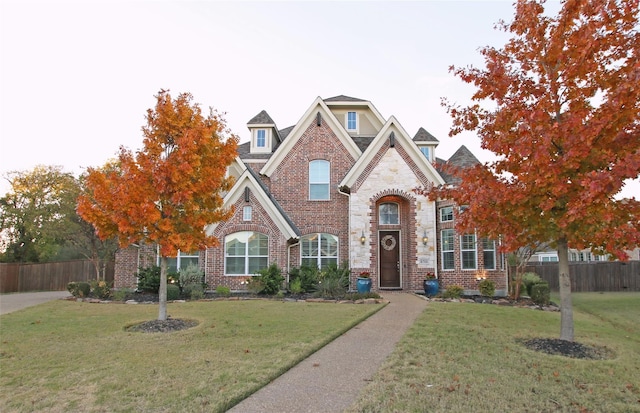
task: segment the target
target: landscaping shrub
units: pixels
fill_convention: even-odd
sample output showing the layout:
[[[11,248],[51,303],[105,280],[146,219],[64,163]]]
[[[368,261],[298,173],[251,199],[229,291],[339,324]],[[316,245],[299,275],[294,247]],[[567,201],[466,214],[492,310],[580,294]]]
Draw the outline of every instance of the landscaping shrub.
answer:
[[[132,293],[133,291],[127,288],[124,288],[113,291],[112,296],[113,294],[113,299],[117,301],[124,301],[128,295]]]
[[[195,285],[202,287],[203,292],[204,290],[204,272],[198,266],[194,264],[189,264],[186,268],[182,268],[178,274],[178,284],[183,291]]]
[[[188,298],[192,300],[199,300],[204,298],[204,288],[200,285],[192,285],[189,289],[189,294]]]
[[[318,284],[320,273],[317,267],[301,266],[303,267],[297,268],[295,267],[291,269],[289,275],[290,283],[297,280],[300,280],[301,293],[311,293],[316,291]]]
[[[491,280],[485,279],[480,282],[479,281],[478,287],[481,295],[487,297],[493,297],[495,293],[495,283]]]
[[[216,287],[216,294],[223,297],[229,297],[231,294],[231,290],[229,287],[220,285]]]
[[[541,277],[539,276],[535,273],[531,272],[528,272],[523,274],[522,278],[522,282],[524,285],[528,296],[531,297],[532,291],[532,286],[536,283],[542,281]]]
[[[138,288],[146,292],[157,293],[159,289],[160,283],[160,266],[150,266],[152,267],[143,268],[139,269],[138,278]]]
[[[90,283],[92,295],[96,297],[104,300],[110,298],[112,294],[110,287],[106,281],[97,281],[95,280]]]
[[[67,285],[67,289],[73,296],[78,298],[89,297],[90,292],[91,288],[90,284],[86,282],[71,282]]]
[[[346,294],[349,286],[349,280],[350,270],[348,265],[344,264],[340,267],[338,267],[334,264],[328,266],[325,270],[320,273],[319,279],[316,291],[314,295],[318,297],[327,298],[335,298],[333,299],[341,298]]]
[[[531,293],[530,297],[535,304],[542,305],[548,305],[550,301],[550,291],[549,284],[545,281],[540,281],[540,282],[533,284],[531,288]]]
[[[314,296],[318,297],[327,298],[340,298],[344,296],[348,289],[344,287],[340,278],[334,278],[328,277],[320,281],[317,289],[314,293]]]
[[[275,295],[280,289],[284,280],[281,270],[276,263],[272,263],[268,268],[258,271],[258,275],[253,277],[249,282],[249,290],[258,294]]]
[[[297,278],[292,281],[290,281],[289,285],[289,289],[292,294],[300,294],[304,292],[304,291],[302,287],[302,282],[300,278]]]
[[[344,296],[343,299],[353,301],[358,301],[356,300],[371,298],[380,299],[381,297],[378,293],[374,292],[368,292],[364,293],[352,292],[354,293],[349,293]]]
[[[173,284],[168,284],[167,287],[167,300],[169,301],[178,300],[180,297],[180,289],[177,285]]]
[[[442,294],[444,298],[460,298],[464,292],[464,288],[462,286],[456,285],[451,285],[447,286],[443,294]]]

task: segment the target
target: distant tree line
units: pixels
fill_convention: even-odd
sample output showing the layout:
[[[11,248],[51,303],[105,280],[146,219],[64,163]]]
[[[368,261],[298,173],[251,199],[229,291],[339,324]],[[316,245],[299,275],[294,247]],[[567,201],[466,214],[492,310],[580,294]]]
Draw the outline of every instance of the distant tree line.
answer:
[[[0,198],[0,262],[15,262],[30,263],[60,261],[76,259],[89,259],[94,263],[96,278],[100,278],[108,261],[113,260],[117,245],[115,238],[102,241],[96,234],[94,226],[83,220],[76,212],[78,195],[82,192],[84,177],[77,178],[59,166],[37,165],[33,170],[8,172],[4,177],[10,184],[10,190]]]

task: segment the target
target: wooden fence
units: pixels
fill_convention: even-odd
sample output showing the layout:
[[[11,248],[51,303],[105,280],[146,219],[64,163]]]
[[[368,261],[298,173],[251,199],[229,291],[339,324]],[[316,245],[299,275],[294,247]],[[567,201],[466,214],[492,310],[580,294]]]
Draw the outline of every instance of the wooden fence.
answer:
[[[571,281],[571,288],[572,292],[594,292],[617,291],[640,291],[640,261],[630,261],[624,262],[615,261],[611,262],[569,262],[569,270]],[[550,289],[556,291],[559,289],[558,275],[558,262],[542,262],[540,263],[530,263],[525,269],[526,272],[534,272],[549,283]]]
[[[96,272],[92,262],[89,260],[75,260],[71,261],[25,264],[23,263],[0,263],[0,293],[39,291],[63,291],[67,289],[67,283],[74,281],[90,281],[96,279]],[[106,267],[105,278],[106,282],[113,282],[114,278],[114,262],[109,262]]]

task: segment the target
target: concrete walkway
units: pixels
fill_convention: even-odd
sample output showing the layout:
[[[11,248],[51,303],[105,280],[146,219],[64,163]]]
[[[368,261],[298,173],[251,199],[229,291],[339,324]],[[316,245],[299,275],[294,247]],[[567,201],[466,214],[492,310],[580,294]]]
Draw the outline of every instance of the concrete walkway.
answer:
[[[412,294],[404,293],[381,294],[390,302],[386,307],[342,335],[254,394],[237,405],[229,411],[234,413],[341,412],[350,406],[356,399],[362,389],[372,377],[416,318],[426,307],[427,303],[424,299]]]
[[[67,297],[71,295],[68,291],[51,291],[49,292],[32,292],[20,293],[0,294],[0,315],[5,314],[25,308],[50,301]]]

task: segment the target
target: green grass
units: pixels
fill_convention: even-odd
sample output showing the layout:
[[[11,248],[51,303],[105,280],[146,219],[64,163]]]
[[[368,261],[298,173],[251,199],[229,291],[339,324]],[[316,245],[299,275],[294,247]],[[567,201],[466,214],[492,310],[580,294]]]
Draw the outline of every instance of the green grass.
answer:
[[[367,305],[300,303],[260,300],[172,303],[167,306],[170,317],[198,320],[199,325],[191,329],[170,333],[135,333],[125,331],[126,326],[157,318],[157,305],[94,304],[71,301],[56,301],[0,316],[0,411],[5,412],[29,412],[36,411],[59,412],[166,412],[223,411],[262,387],[316,350],[379,309],[382,305]]]
[[[640,412],[640,293],[574,293],[573,298],[576,342],[606,347],[614,353],[614,358],[607,360],[581,360],[545,354],[526,349],[516,340],[536,337],[559,338],[559,313],[555,313],[490,305],[459,303],[431,303],[404,337],[349,412],[630,412]]]

